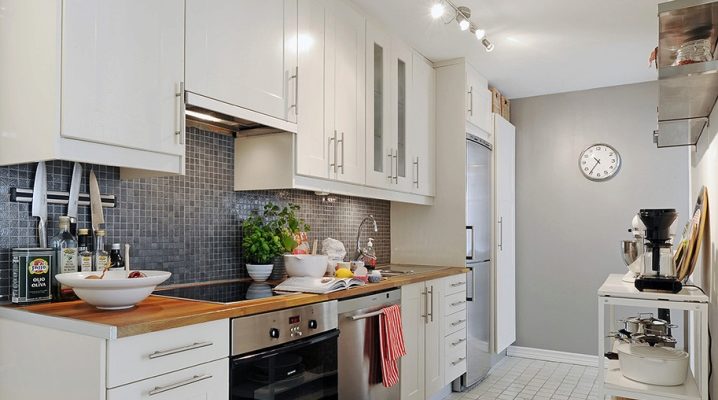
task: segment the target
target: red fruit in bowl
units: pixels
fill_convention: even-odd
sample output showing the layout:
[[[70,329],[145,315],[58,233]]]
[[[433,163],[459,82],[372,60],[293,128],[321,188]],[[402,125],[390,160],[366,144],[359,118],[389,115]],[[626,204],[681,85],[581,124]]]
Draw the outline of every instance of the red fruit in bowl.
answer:
[[[128,278],[139,278],[146,277],[146,275],[140,271],[132,271],[128,274]]]

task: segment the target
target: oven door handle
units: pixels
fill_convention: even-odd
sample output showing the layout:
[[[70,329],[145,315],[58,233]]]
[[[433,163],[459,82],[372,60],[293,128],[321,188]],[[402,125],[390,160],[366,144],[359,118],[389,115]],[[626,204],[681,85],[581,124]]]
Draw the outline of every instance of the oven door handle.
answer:
[[[331,331],[293,342],[287,343],[269,350],[265,350],[232,357],[232,364],[243,362],[250,358],[262,359],[278,355],[279,354],[293,351],[297,349],[315,344],[320,342],[338,337],[340,332],[337,328]]]

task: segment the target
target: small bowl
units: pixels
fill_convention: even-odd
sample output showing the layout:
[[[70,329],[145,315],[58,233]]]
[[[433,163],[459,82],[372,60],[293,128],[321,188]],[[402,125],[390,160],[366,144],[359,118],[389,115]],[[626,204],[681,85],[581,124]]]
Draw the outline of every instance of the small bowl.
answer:
[[[130,308],[145,299],[155,290],[156,286],[167,280],[172,275],[168,271],[140,270],[147,276],[138,278],[127,278],[128,271],[108,271],[103,279],[85,279],[90,275],[100,275],[100,272],[81,272],[57,274],[56,279],[62,284],[72,288],[77,296],[84,301],[100,309],[107,310],[118,310]]]
[[[263,282],[267,280],[271,274],[273,270],[273,264],[246,264],[247,269],[248,273],[252,279],[256,282]]]

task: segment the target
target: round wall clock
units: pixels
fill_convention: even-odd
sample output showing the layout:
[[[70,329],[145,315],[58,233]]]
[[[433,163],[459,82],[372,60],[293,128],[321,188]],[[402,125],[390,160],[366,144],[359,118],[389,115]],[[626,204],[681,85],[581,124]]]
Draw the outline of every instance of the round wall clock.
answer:
[[[594,144],[583,151],[580,156],[578,164],[581,171],[586,178],[593,181],[602,181],[610,179],[617,174],[621,166],[621,160],[620,155],[612,146],[605,144]]]

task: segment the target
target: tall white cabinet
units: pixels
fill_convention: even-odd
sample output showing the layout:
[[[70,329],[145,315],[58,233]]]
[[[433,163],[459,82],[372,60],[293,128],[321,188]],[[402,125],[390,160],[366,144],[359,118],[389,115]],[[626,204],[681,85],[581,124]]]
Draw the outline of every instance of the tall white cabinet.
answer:
[[[185,0],[161,0],[150,2],[135,0],[99,4],[90,0],[69,0],[48,5],[39,1],[4,1],[0,2],[4,14],[0,34],[0,115],[0,165],[55,159],[93,163],[178,174],[184,172],[184,104],[181,90],[184,77]],[[33,38],[30,45],[20,38]]]

